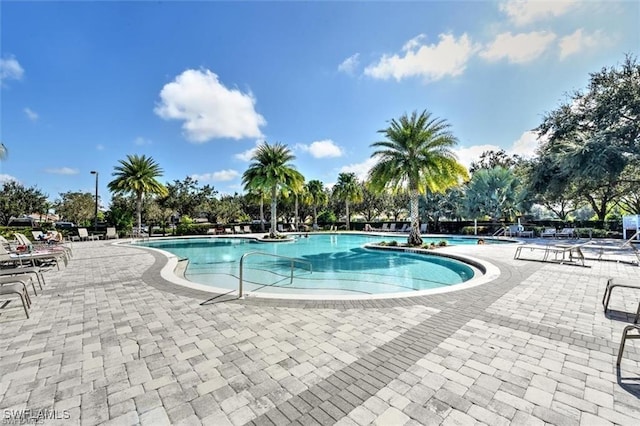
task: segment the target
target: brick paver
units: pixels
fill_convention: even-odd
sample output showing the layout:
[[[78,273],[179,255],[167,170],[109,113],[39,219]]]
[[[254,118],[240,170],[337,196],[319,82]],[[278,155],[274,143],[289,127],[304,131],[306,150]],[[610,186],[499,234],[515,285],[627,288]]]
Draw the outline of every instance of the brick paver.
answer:
[[[621,331],[635,312],[640,294],[621,288],[611,303],[612,312],[604,315],[600,299],[607,277],[640,278],[640,268],[623,263],[588,261],[589,268],[512,259],[514,246],[496,245],[448,247],[444,250],[472,256],[497,264],[502,275],[488,284],[454,292],[394,300],[346,301],[235,300],[177,286],[162,278],[160,271],[166,260],[161,254],[100,241],[74,244],[74,256],[66,269],[46,271],[47,287],[35,298],[30,320],[14,305],[0,311],[0,416],[47,410],[59,416],[46,424],[275,424],[340,424],[344,425],[391,424],[637,424],[640,420],[640,347],[637,340],[628,342],[620,373],[614,368]]]

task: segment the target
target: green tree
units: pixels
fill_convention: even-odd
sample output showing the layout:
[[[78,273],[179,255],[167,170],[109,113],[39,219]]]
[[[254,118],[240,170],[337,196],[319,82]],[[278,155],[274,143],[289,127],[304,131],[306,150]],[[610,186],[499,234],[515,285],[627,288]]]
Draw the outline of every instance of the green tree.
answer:
[[[131,230],[134,224],[134,217],[133,213],[135,210],[135,195],[126,196],[117,194],[111,199],[109,210],[105,213],[105,220],[110,224],[114,226],[119,230]]]
[[[363,198],[362,188],[356,177],[355,173],[340,173],[338,176],[338,180],[333,189],[334,196],[345,204],[346,216],[346,230],[350,230],[350,204],[361,202]]]
[[[43,211],[47,202],[47,195],[35,187],[26,188],[20,183],[13,181],[7,181],[2,184],[2,188],[0,192],[0,223],[6,226],[11,216],[16,217],[37,212]]]
[[[150,157],[134,155],[127,155],[127,160],[119,160],[120,165],[114,167],[115,171],[111,174],[116,178],[108,183],[109,190],[115,194],[124,194],[131,193],[135,195],[136,199],[136,225],[138,230],[141,230],[142,221],[141,217],[142,213],[142,204],[145,194],[154,194],[165,197],[168,193],[166,187],[156,179],[161,176],[163,172],[159,165]]]
[[[311,205],[313,209],[313,223],[315,229],[318,225],[318,217],[317,208],[326,206],[328,203],[328,196],[325,190],[324,185],[321,181],[317,180],[310,180],[306,185],[306,200],[307,204]]]
[[[625,185],[623,174],[629,164],[640,159],[640,65],[633,56],[628,55],[621,66],[606,68],[590,75],[590,81],[586,90],[574,92],[557,108],[544,116],[542,124],[536,129],[544,138],[538,154],[543,162],[562,172],[555,176],[534,172],[532,180],[538,188],[552,187],[556,193],[573,193],[590,204],[600,220],[604,220],[607,214],[616,203]],[[633,185],[640,183],[640,178],[631,176]]]
[[[479,160],[471,163],[469,171],[472,174],[480,169],[491,169],[498,166],[505,168],[510,168],[518,164],[522,159],[517,155],[508,155],[504,149],[496,151],[491,150],[485,151],[480,155]]]
[[[375,190],[389,189],[393,192],[408,191],[410,198],[411,231],[408,238],[408,245],[422,245],[419,229],[419,213],[418,208],[419,196],[428,192],[441,192],[450,187],[458,185],[460,181],[467,178],[467,169],[458,162],[452,150],[457,144],[457,138],[449,131],[450,125],[443,119],[432,118],[430,112],[424,111],[420,114],[413,112],[411,116],[403,115],[398,120],[392,119],[388,128],[378,131],[385,136],[386,140],[373,143],[372,147],[376,148],[372,156],[377,162],[369,172],[369,179]]]
[[[271,145],[265,142],[257,147],[257,149],[252,162],[244,173],[242,180],[245,190],[249,191],[258,189],[270,194],[271,204],[271,227],[269,235],[274,239],[277,235],[277,203],[279,194],[287,195],[291,191],[299,191],[304,183],[304,177],[289,163],[295,159],[295,157],[287,146],[278,143]]]
[[[77,192],[69,191],[65,193],[60,193],[60,199],[56,200],[54,206],[56,213],[68,221],[74,222],[80,226],[85,226],[90,225],[95,213],[95,199],[93,194],[89,192]]]
[[[465,195],[465,210],[470,217],[477,218],[488,215],[493,221],[505,220],[510,222],[528,208],[527,196],[519,180],[511,170],[499,166],[492,169],[481,169],[475,173],[468,184]]]
[[[198,185],[198,181],[188,176],[183,180],[174,180],[174,183],[166,183],[167,194],[158,200],[159,204],[165,208],[171,209],[176,212],[181,216],[186,215],[195,218],[206,212],[208,204],[217,192],[214,188],[208,185],[201,187]]]
[[[368,183],[362,181],[360,184],[362,188],[362,201],[354,205],[354,211],[362,214],[366,221],[371,221],[378,217],[384,210],[386,206],[385,203],[389,200],[383,194],[375,191],[372,191]]]

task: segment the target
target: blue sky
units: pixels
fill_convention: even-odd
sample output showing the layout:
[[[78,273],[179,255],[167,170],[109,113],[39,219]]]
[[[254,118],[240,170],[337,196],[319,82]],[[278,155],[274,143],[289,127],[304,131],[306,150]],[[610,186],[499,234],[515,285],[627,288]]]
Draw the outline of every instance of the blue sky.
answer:
[[[305,177],[331,184],[345,171],[364,176],[371,164],[371,143],[380,140],[379,130],[404,113],[426,109],[449,122],[460,143],[457,151],[460,161],[467,165],[486,149],[501,149],[529,156],[537,145],[535,129],[544,113],[556,107],[569,91],[586,87],[589,73],[621,63],[626,53],[638,53],[640,45],[640,3],[636,1],[576,2],[505,1],[387,2],[154,2],[148,1],[57,2],[3,1],[0,5],[0,101],[0,139],[8,148],[9,156],[0,166],[0,180],[12,179],[42,189],[53,201],[63,191],[94,191],[95,179],[89,172],[97,169],[103,205],[110,199],[106,186],[115,165],[129,154],[151,155],[164,170],[163,183],[191,176],[223,193],[243,192],[240,181],[257,142],[285,143],[296,153],[295,165]]]

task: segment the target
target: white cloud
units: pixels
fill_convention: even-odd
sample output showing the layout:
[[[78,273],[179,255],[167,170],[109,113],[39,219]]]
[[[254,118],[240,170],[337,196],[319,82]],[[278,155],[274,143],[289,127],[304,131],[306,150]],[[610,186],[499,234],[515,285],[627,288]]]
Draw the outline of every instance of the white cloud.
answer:
[[[105,149],[104,145],[100,144],[96,145],[96,150],[101,151],[103,151]]]
[[[456,149],[454,151],[460,163],[469,168],[472,162],[478,161],[482,153],[486,151],[497,151],[504,149],[507,155],[518,155],[527,158],[534,156],[536,148],[544,137],[539,140],[536,132],[532,131],[526,131],[515,141],[508,148],[504,148],[497,145],[488,144],[482,145],[475,145],[468,147]]]
[[[368,176],[370,170],[377,162],[376,158],[371,157],[360,163],[355,163],[344,166],[338,171],[341,173],[355,173],[356,177],[360,180],[366,180]]]
[[[375,64],[365,67],[364,74],[379,79],[388,79],[393,77],[398,81],[405,78],[414,77],[422,77],[427,81],[436,81],[448,76],[458,76],[464,72],[467,62],[477,49],[468,36],[464,34],[458,38],[450,34],[439,34],[439,43],[427,45],[423,43],[424,35],[420,35],[406,43],[403,47],[403,54],[385,55]]]
[[[309,153],[315,158],[332,158],[341,157],[343,154],[343,150],[331,140],[327,139],[328,140],[315,141],[308,145],[302,144],[296,144],[295,148]]]
[[[71,168],[67,167],[63,167],[59,168],[53,168],[45,169],[45,172],[50,174],[69,175],[74,175],[79,173],[80,172],[76,169]]]
[[[256,152],[258,148],[264,141],[258,139],[255,143],[254,147],[240,153],[234,155],[234,158],[247,162],[251,161]]]
[[[255,99],[251,93],[243,93],[237,89],[229,89],[220,82],[216,74],[208,70],[196,70],[188,69],[176,77],[174,81],[165,85],[160,92],[161,101],[153,111],[163,119],[174,119],[184,121],[183,126],[187,139],[197,143],[203,143],[218,138],[225,138],[240,139],[250,137],[262,137],[260,127],[266,124],[265,118],[255,111]]]
[[[338,67],[338,71],[351,75],[355,74],[356,69],[359,65],[359,53],[356,53],[343,61]]]
[[[499,34],[491,44],[486,46],[484,50],[480,52],[480,56],[490,61],[496,61],[505,58],[510,62],[519,64],[528,62],[533,60],[540,56],[550,45],[556,38],[555,33],[544,31],[523,33],[513,35],[509,32]]]
[[[152,143],[152,141],[148,139],[141,137],[136,137],[138,138],[134,139],[133,143],[138,146],[151,145]]]
[[[8,80],[12,79],[15,80],[21,80],[24,74],[24,70],[19,63],[14,57],[9,57],[7,58],[0,58],[0,81]]]
[[[13,181],[15,182],[19,182],[18,179],[10,175],[0,173],[0,183],[4,183]]]
[[[545,136],[539,136],[537,132],[531,131],[527,131],[522,134],[518,140],[514,141],[511,147],[507,152],[507,153],[512,155],[516,154],[525,157],[532,157],[539,144],[548,138]]]
[[[39,116],[36,112],[27,107],[23,109],[23,111],[30,120],[35,122],[36,121],[38,120]]]
[[[521,26],[545,19],[558,17],[566,13],[579,3],[575,1],[563,0],[544,1],[536,0],[511,0],[500,3],[499,10],[504,13],[509,17],[510,21],[516,25]]]
[[[576,54],[582,51],[604,46],[611,45],[612,40],[600,31],[596,31],[590,34],[588,34],[581,29],[577,29],[573,34],[560,38],[559,45],[560,51],[559,53],[560,59],[564,59],[569,56]]]
[[[200,181],[216,181],[220,182],[233,180],[239,177],[241,175],[238,171],[230,169],[226,169],[228,170],[223,170],[211,173],[199,174],[195,174],[191,176],[194,179]]]

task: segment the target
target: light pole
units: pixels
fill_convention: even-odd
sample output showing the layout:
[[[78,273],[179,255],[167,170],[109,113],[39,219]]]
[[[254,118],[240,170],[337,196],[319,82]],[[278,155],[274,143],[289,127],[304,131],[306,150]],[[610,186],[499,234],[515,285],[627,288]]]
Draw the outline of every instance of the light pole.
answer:
[[[95,202],[94,223],[94,231],[97,232],[98,225],[98,179],[99,173],[96,171],[91,171],[90,174],[95,174]]]

